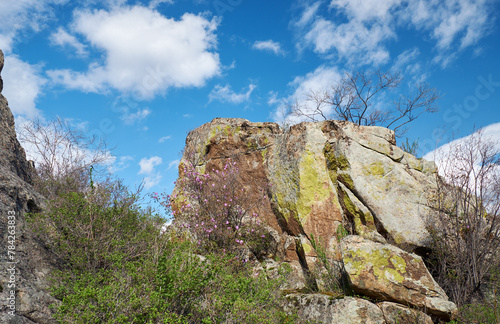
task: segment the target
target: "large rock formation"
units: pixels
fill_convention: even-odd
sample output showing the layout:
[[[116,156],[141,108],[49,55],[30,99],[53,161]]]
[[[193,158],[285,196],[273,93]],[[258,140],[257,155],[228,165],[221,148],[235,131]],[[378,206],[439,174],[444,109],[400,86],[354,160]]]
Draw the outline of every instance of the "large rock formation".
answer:
[[[331,121],[298,124],[285,131],[273,123],[253,123],[243,119],[224,119],[218,118],[188,133],[183,159],[180,164],[180,174],[182,178],[184,166],[189,164],[199,172],[210,170],[221,170],[229,158],[237,164],[246,195],[255,200],[261,199],[263,190],[267,191],[267,198],[259,210],[260,217],[264,219],[275,241],[275,250],[269,252],[296,267],[301,266],[306,279],[309,271],[316,267],[318,258],[311,239],[320,239],[324,249],[335,264],[345,263],[350,250],[346,243],[342,254],[340,240],[347,233],[378,247],[391,247],[399,251],[382,256],[381,265],[388,263],[397,253],[399,257],[408,257],[410,264],[414,261],[428,273],[418,256],[402,251],[397,246],[407,251],[419,253],[429,248],[429,234],[426,229],[426,221],[431,217],[430,196],[435,188],[436,167],[433,162],[418,159],[397,147],[393,131],[379,127],[363,127],[349,122]],[[427,279],[417,285],[408,269],[408,285],[388,286],[385,293],[374,293],[383,284],[376,275],[366,290],[356,289],[364,294],[379,299],[425,308],[427,312],[449,319],[455,315],[456,308],[429,275]],[[374,256],[380,251],[374,248],[367,252],[367,257]],[[390,294],[402,293],[407,297],[398,299]],[[385,270],[375,265],[370,270],[377,272]],[[294,278],[301,278],[294,269]],[[411,302],[412,296],[420,301]],[[419,291],[418,299],[414,290]],[[297,284],[289,286],[301,287]]]
[[[38,194],[31,185],[31,175],[33,171],[26,158],[25,154],[16,137],[14,122],[14,118],[8,106],[7,99],[0,94],[0,238],[2,243],[0,247],[0,263],[2,268],[0,272],[0,322],[5,323],[50,323],[55,322],[52,317],[49,305],[55,301],[47,292],[48,286],[46,280],[53,266],[48,260],[53,259],[48,251],[35,240],[33,235],[27,227],[26,220],[27,213],[39,210],[44,204],[43,197]],[[3,66],[3,54],[0,50],[0,72]]]

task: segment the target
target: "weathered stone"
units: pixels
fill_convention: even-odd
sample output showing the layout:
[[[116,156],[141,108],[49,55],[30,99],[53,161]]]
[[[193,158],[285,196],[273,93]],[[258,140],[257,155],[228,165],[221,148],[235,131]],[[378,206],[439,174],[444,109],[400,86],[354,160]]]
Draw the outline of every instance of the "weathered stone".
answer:
[[[346,215],[350,220],[354,227],[354,232],[363,237],[379,243],[387,243],[384,237],[377,232],[375,221],[373,216],[369,210],[359,200],[343,183],[339,182],[339,189],[340,199]]]
[[[423,309],[429,313],[437,315],[447,320],[457,315],[457,308],[455,304],[449,301],[445,293],[433,279],[421,258],[415,254],[408,253],[392,245],[373,242],[358,236],[348,236],[341,240],[342,259],[354,291],[381,300],[393,301],[407,305],[411,305]]]
[[[331,296],[322,294],[290,294],[286,296],[288,302],[285,306],[286,310],[296,309],[301,320],[311,323],[352,324],[370,323],[371,324],[385,324],[384,316],[380,308],[368,301],[363,299],[351,297],[346,297],[342,299],[336,299]]]
[[[299,291],[306,288],[307,284],[303,269],[298,261],[282,262],[278,262],[272,259],[267,259],[260,263],[259,263],[254,267],[253,272],[255,274],[259,274],[265,272],[268,277],[272,279],[276,279],[280,276],[283,271],[289,270],[286,281],[281,288],[288,291]]]
[[[431,317],[423,312],[416,309],[413,309],[403,305],[390,302],[383,302],[376,305],[382,310],[387,324],[433,324]]]
[[[370,211],[377,222],[378,232],[398,244],[414,247],[427,247],[429,243],[429,235],[426,229],[425,221],[430,212],[427,194],[435,185],[435,180],[432,173],[429,169],[429,163],[422,162],[404,152],[396,146],[393,131],[378,127],[364,127],[345,122],[328,121],[323,123],[323,130],[328,131],[330,144],[335,150],[336,154],[349,162],[349,166],[339,173],[353,182],[345,184]]]
[[[333,257],[340,258],[336,236],[336,231],[342,220],[342,211],[339,203],[336,188],[329,177],[323,152],[325,138],[321,130],[313,124],[305,124],[286,135],[275,123],[252,123],[243,119],[216,119],[190,132],[186,140],[186,149],[179,168],[181,176],[183,165],[190,164],[200,172],[209,172],[213,169],[220,170],[229,158],[237,163],[240,181],[243,185],[247,199],[262,202],[256,212],[282,239],[274,238],[277,243],[277,252],[288,261],[299,260],[307,264],[306,257],[316,257],[308,238],[312,234],[316,239],[321,238],[325,248]],[[291,243],[287,236],[295,237],[295,242]],[[262,199],[262,193],[268,194],[268,199]]]
[[[379,127],[363,127],[349,122],[329,121],[294,125],[286,132],[273,123],[253,123],[243,119],[226,119],[218,118],[190,132],[186,140],[186,147],[179,168],[181,178],[183,165],[190,164],[200,172],[222,169],[228,158],[236,162],[246,195],[250,200],[259,201],[259,209],[255,210],[269,227],[275,249],[268,252],[269,257],[275,254],[279,259],[301,265],[305,272],[313,269],[318,259],[311,242],[312,238],[319,242],[331,261],[341,260],[338,237],[345,236],[345,228],[349,232],[380,243],[394,242],[410,249],[428,246],[429,236],[425,226],[429,211],[427,195],[435,185],[435,168],[433,163],[416,158],[397,147],[393,131]]]
[[[7,100],[0,94],[0,240],[4,243],[0,245],[0,263],[2,267],[0,274],[0,300],[5,301],[11,296],[11,291],[14,290],[16,299],[14,317],[9,313],[12,309],[3,302],[0,306],[0,323],[53,323],[54,321],[49,305],[57,301],[48,294],[48,276],[54,267],[53,257],[34,237],[31,231],[27,228],[26,219],[27,213],[36,211],[44,207],[44,198],[35,191],[31,184],[31,175],[33,171],[26,159],[25,154],[16,137],[14,123],[14,118],[7,104]],[[15,227],[15,240],[11,232],[13,228],[8,226]],[[0,68],[3,64],[3,56],[0,54]],[[9,271],[12,267],[16,270]],[[15,283],[15,288],[10,285]]]

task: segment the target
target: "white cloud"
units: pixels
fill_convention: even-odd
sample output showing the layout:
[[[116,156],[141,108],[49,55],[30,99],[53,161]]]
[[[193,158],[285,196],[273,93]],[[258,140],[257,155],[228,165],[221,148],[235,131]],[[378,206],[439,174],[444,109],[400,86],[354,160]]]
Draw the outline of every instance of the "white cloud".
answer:
[[[59,27],[56,32],[52,33],[49,39],[53,45],[57,45],[63,47],[68,46],[74,49],[78,56],[84,56],[88,55],[86,48],[86,46],[79,42],[77,38],[67,32],[61,27]]]
[[[40,112],[36,107],[36,100],[41,94],[43,85],[46,83],[46,79],[40,76],[41,67],[36,65],[32,65],[19,59],[16,55],[6,55],[4,68],[2,72],[2,77],[4,81],[4,88],[2,92],[9,102],[9,106],[15,116],[20,114],[30,118],[37,116]]]
[[[280,55],[284,54],[284,53],[281,47],[280,43],[270,40],[266,40],[268,41],[257,41],[253,44],[252,48],[254,49],[273,52],[276,55]]]
[[[178,166],[180,162],[180,160],[174,160],[170,162],[168,166],[168,170],[172,168],[173,167],[178,167]]]
[[[438,166],[442,160],[447,157],[450,151],[450,148],[458,145],[464,142],[472,136],[470,135],[454,140],[448,143],[443,145],[436,149],[424,155],[424,159],[431,161],[435,161]],[[496,143],[496,149],[500,152],[500,123],[495,123],[485,127],[481,129],[482,133],[483,139],[491,141]]]
[[[28,160],[33,160],[36,165],[48,164],[52,167],[55,173],[66,172],[68,164],[95,165],[97,161],[101,167],[106,167],[112,172],[116,158],[109,150],[98,141],[90,143],[92,139],[87,137],[88,131],[88,123],[69,119],[64,119],[60,118],[48,121],[42,118],[37,120],[29,119],[19,115],[16,119],[16,131],[20,142],[26,152],[26,156]],[[28,141],[23,139],[28,138]]]
[[[220,65],[219,56],[216,52],[216,30],[218,23],[217,19],[208,20],[203,15],[184,14],[180,20],[169,19],[152,9],[139,6],[114,7],[110,10],[75,11],[72,27],[73,32],[81,34],[96,48],[103,51],[105,56],[104,63],[92,63],[86,72],[80,72],[68,70],[55,70],[47,72],[53,81],[72,89],[77,89],[88,92],[102,92],[110,88],[125,92],[132,92],[141,97],[150,98],[159,93],[163,93],[170,87],[204,86],[206,80],[220,73]]]
[[[149,8],[155,8],[164,3],[168,4],[172,4],[174,3],[173,0],[151,0],[149,4]]]
[[[151,114],[151,110],[148,108],[140,109],[140,108],[134,113],[128,113],[128,111],[124,113],[121,117],[125,124],[130,125],[134,123],[142,120],[146,118]]]
[[[435,161],[440,175],[446,179],[460,186],[467,186],[474,191],[476,186],[483,186],[483,190],[494,183],[487,183],[490,181],[496,181],[496,187],[500,178],[500,164],[491,161],[484,161],[485,154],[490,158],[500,158],[498,155],[494,157],[491,155],[500,152],[500,122],[486,126],[480,130],[481,135],[473,134],[452,141],[425,155],[423,159]],[[493,202],[496,207],[499,204],[497,199],[491,200],[487,193],[484,197],[485,204],[489,205]],[[486,166],[488,170],[485,177],[480,173],[485,171]],[[476,182],[482,180],[487,182]]]
[[[53,19],[55,15],[54,14],[53,5],[64,4],[69,0],[17,0],[13,1],[3,0],[0,3],[0,48],[6,53],[11,53],[15,40],[19,39],[19,32],[25,30],[29,30],[37,32],[41,30],[47,21]]]
[[[321,4],[321,1],[317,1],[309,6],[305,6],[304,10],[300,18],[295,24],[295,25],[299,27],[303,27],[310,23],[315,17],[318,10]]]
[[[162,143],[170,139],[172,137],[170,136],[163,136],[165,137],[161,137],[158,141],[160,143]]]
[[[385,21],[392,20],[390,16],[395,7],[399,6],[403,0],[387,0],[383,1],[375,0],[333,0],[329,3],[331,7],[344,12],[349,17],[358,21],[370,21],[372,20]]]
[[[257,86],[253,84],[249,84],[247,92],[237,93],[234,92],[229,85],[223,87],[220,85],[216,85],[209,95],[209,102],[216,100],[222,102],[227,102],[231,103],[236,104],[242,103],[249,100],[251,94],[256,87]]]
[[[139,162],[140,168],[139,174],[144,174],[147,176],[143,180],[145,189],[149,189],[157,184],[161,181],[162,177],[160,172],[155,172],[155,167],[161,165],[163,162],[162,158],[158,157],[159,156],[155,156],[150,158],[144,158]]]
[[[354,20],[343,24],[337,25],[331,21],[323,18],[318,18],[312,25],[310,29],[305,35],[303,39],[304,42],[314,47],[315,52],[322,54],[330,54],[334,53],[339,57],[351,63],[356,63],[360,65],[371,64],[379,65],[388,61],[389,57],[389,53],[382,43],[387,40],[395,37],[395,33],[385,24],[373,23],[367,24]]]
[[[321,66],[316,69],[316,70],[305,75],[297,77],[288,85],[294,89],[294,93],[287,98],[279,99],[273,98],[272,102],[277,102],[278,105],[273,115],[273,119],[280,124],[284,121],[289,124],[293,124],[308,120],[303,117],[297,116],[285,116],[288,113],[286,105],[292,103],[297,103],[307,111],[312,111],[313,108],[307,99],[310,92],[315,90],[315,92],[324,90],[341,80],[342,76],[340,72],[335,67]],[[325,107],[324,110],[326,114],[330,113],[330,107]]]
[[[458,41],[460,50],[474,44],[489,32],[489,25],[492,11],[490,7],[491,1],[483,0],[456,0],[440,1],[420,0],[418,1],[408,1],[408,7],[405,13],[407,19],[411,21],[417,28],[426,30],[431,32],[431,36],[437,40],[437,47],[441,50],[450,50],[455,40]]]
[[[149,176],[148,176],[143,179],[144,183],[144,187],[145,189],[149,189],[156,185],[161,181],[162,177],[160,174],[161,173],[156,173]]]
[[[124,170],[130,166],[130,162],[134,160],[135,159],[131,156],[120,156],[115,162],[112,168],[111,167],[111,172],[116,172]]]
[[[148,159],[149,158],[142,158],[140,162],[139,161],[140,169],[140,170],[138,174],[144,174],[149,175],[153,173],[155,167],[162,164],[162,158],[157,156],[155,156]]]
[[[400,71],[405,78],[411,78],[412,80],[411,86],[415,86],[413,85],[424,82],[428,78],[428,73],[424,71],[424,68],[420,62],[419,63],[420,52],[418,48],[413,48],[404,51],[396,57],[395,61],[392,66],[392,71],[396,72]]]
[[[378,64],[386,63],[391,55],[386,46],[389,41],[396,39],[398,28],[411,28],[428,33],[436,42],[437,53],[435,61],[445,66],[456,57],[456,53],[475,44],[491,31],[491,22],[493,18],[491,7],[492,1],[484,0],[449,0],[445,1],[429,0],[390,0],[386,1],[372,0],[332,0],[329,5],[330,11],[319,10],[320,1],[304,7],[301,17],[294,25],[299,31],[299,39],[297,46],[301,49],[310,47],[319,54],[337,57],[355,65]],[[334,13],[335,17],[326,13]],[[339,19],[339,15],[345,19]]]

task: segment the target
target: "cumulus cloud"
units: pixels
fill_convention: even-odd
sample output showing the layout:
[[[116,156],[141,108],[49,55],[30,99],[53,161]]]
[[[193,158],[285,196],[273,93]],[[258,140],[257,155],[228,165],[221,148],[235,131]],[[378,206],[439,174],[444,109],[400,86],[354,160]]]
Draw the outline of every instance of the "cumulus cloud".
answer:
[[[44,27],[46,22],[54,17],[54,10],[53,5],[64,4],[69,0],[17,0],[15,1],[0,1],[0,48],[6,53],[11,53],[15,40],[19,38],[19,32],[24,30],[39,31]]]
[[[279,42],[277,42],[270,40],[266,40],[268,41],[256,41],[251,48],[264,51],[268,51],[272,52],[276,55],[280,55],[284,54],[284,53]]]
[[[41,72],[41,67],[37,65],[32,65],[23,61],[14,55],[7,55],[5,58],[5,65],[2,73],[2,77],[4,81],[4,88],[2,92],[4,96],[8,99],[10,107],[14,115],[23,115],[29,118],[35,117],[40,113],[36,106],[36,100],[41,94],[43,85],[48,81],[40,76]]]
[[[396,39],[398,28],[413,28],[417,30],[427,32],[431,38],[435,40],[438,53],[436,57],[437,62],[445,65],[454,59],[456,53],[472,45],[489,33],[492,18],[490,6],[491,1],[485,0],[453,0],[445,1],[423,0],[414,1],[404,0],[390,0],[381,2],[377,0],[332,0],[329,4],[330,11],[318,10],[322,4],[320,1],[304,6],[301,14],[294,25],[299,32],[299,40],[297,45],[301,49],[310,47],[316,52],[323,55],[335,56],[350,63],[359,65],[372,64],[376,65],[386,63],[391,56],[386,46],[389,41]],[[324,12],[335,13],[335,16],[324,15]],[[345,20],[337,18],[345,16]]]
[[[143,179],[145,189],[149,189],[157,184],[161,181],[162,177],[160,173],[155,171],[155,167],[161,165],[163,162],[162,157],[154,156],[150,158],[142,158],[139,163],[140,167],[139,175],[143,174],[147,176]]]
[[[142,158],[140,162],[139,161],[140,169],[140,170],[138,174],[146,174],[148,175],[154,172],[154,168],[157,166],[162,164],[162,158],[157,156],[155,156],[148,159],[149,158]]]
[[[253,84],[249,84],[247,92],[237,93],[234,92],[229,85],[224,86],[216,85],[209,95],[209,102],[216,100],[222,102],[227,102],[235,104],[239,104],[249,100],[251,94],[256,87],[257,86]]]
[[[292,94],[286,98],[277,99],[273,93],[270,102],[278,104],[273,116],[274,121],[280,123],[294,124],[307,120],[303,117],[299,116],[287,116],[288,110],[287,105],[295,103],[301,106],[304,110],[309,111],[313,110],[311,103],[307,101],[308,95],[311,91],[315,92],[324,90],[329,86],[336,83],[341,80],[342,76],[340,72],[335,67],[321,66],[304,76],[297,76],[289,85],[293,89],[293,94]],[[325,113],[328,114],[331,108],[325,106]]]
[[[72,48],[78,56],[84,56],[88,55],[85,45],[80,42],[75,36],[70,34],[61,27],[59,27],[56,32],[52,33],[49,39],[53,45],[64,47],[68,46]]]
[[[120,6],[109,10],[75,11],[72,31],[82,35],[91,45],[104,52],[104,63],[93,62],[86,72],[75,71],[64,69],[47,71],[54,82],[61,84],[70,89],[76,89],[87,92],[103,92],[110,88],[125,92],[131,92],[143,98],[150,98],[159,93],[164,93],[169,87],[196,87],[203,86],[207,79],[219,74],[220,70],[219,54],[215,52],[217,42],[215,32],[219,22],[215,18],[209,21],[205,16],[186,13],[178,20],[167,18],[153,9],[140,6]]]

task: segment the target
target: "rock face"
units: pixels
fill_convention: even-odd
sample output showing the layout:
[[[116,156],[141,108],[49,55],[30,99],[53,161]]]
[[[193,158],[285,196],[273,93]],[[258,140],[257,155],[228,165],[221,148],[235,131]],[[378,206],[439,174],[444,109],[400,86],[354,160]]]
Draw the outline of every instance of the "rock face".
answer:
[[[383,302],[376,305],[382,310],[385,320],[387,324],[411,324],[415,323],[424,324],[432,324],[433,322],[430,316],[420,311],[398,304],[390,302]]]
[[[258,211],[260,217],[264,219],[275,242],[275,249],[269,253],[293,265],[302,267],[305,279],[317,265],[318,257],[312,243],[312,237],[321,244],[332,262],[343,263],[356,264],[357,257],[350,254],[357,250],[354,241],[344,241],[342,254],[340,241],[347,233],[373,247],[367,255],[387,250],[388,253],[380,255],[381,260],[370,269],[377,273],[393,272],[394,278],[403,278],[403,284],[396,282],[383,291],[378,275],[364,288],[355,284],[355,272],[349,273],[353,280],[354,288],[366,295],[382,300],[398,302],[424,308],[446,319],[454,316],[456,308],[432,279],[418,255],[407,253],[393,245],[397,245],[409,251],[426,250],[429,246],[429,234],[424,223],[430,217],[429,196],[435,187],[436,168],[433,162],[428,162],[406,153],[396,146],[394,132],[385,128],[359,126],[349,122],[331,121],[297,124],[285,132],[275,123],[253,123],[243,119],[224,119],[218,118],[188,133],[184,154],[179,167],[181,178],[183,165],[191,165],[199,172],[222,169],[228,158],[237,163],[240,179],[249,198],[261,200],[263,190],[268,197]],[[392,264],[391,258],[403,258],[408,265],[400,271],[393,267],[384,268],[385,264]],[[302,287],[298,284],[289,286]]]
[[[297,309],[300,319],[314,323],[343,324],[358,324],[362,323],[371,324],[385,324],[386,322],[382,310],[372,303],[364,299],[351,297],[346,297],[342,299],[335,299],[330,296],[322,294],[291,294],[286,296],[288,303],[285,309]]]
[[[455,304],[449,301],[445,293],[434,280],[428,271],[421,258],[417,255],[406,252],[392,245],[377,243],[358,236],[347,236],[341,241],[342,258],[353,289],[357,292],[381,300],[394,301],[403,304],[425,309],[430,313],[448,319],[456,317],[457,313],[457,308]]]
[[[434,174],[436,170],[433,162],[417,159],[396,146],[394,134],[391,130],[379,127],[362,127],[349,122],[329,121],[294,125],[286,133],[275,123],[252,123],[243,119],[223,119],[219,118],[190,132],[186,140],[186,149],[180,165],[191,164],[199,171],[219,169],[230,156],[237,163],[247,194],[256,197],[268,184],[269,203],[260,211],[260,215],[280,235],[280,251],[292,259],[315,257],[310,244],[311,235],[321,237],[327,250],[340,259],[337,233],[346,228],[350,234],[355,234],[379,242],[389,242],[404,245],[412,249],[427,247],[429,235],[424,222],[429,212],[427,195],[435,185]],[[286,237],[294,237],[293,242]]]
[[[14,118],[8,106],[7,100],[0,93],[0,238],[2,243],[0,247],[0,263],[2,267],[0,274],[0,299],[2,303],[0,307],[0,323],[54,323],[49,306],[55,300],[48,294],[46,277],[54,266],[48,260],[53,259],[48,252],[36,241],[26,225],[26,214],[38,210],[43,207],[44,202],[42,197],[34,190],[31,184],[32,169],[26,159],[24,151],[17,140],[14,125]],[[3,66],[3,56],[0,50],[0,72]]]

